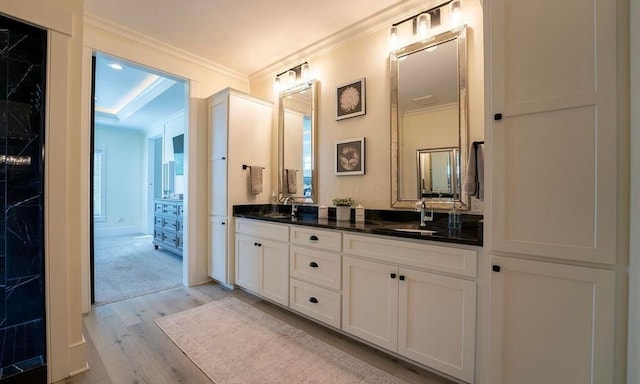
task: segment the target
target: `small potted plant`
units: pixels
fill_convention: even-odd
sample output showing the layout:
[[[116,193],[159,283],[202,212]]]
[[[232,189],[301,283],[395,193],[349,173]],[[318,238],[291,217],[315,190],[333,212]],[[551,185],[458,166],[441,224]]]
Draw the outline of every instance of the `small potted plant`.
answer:
[[[333,205],[336,206],[336,220],[341,221],[349,221],[351,214],[351,206],[355,204],[355,202],[350,196],[345,198],[334,198],[332,201]]]

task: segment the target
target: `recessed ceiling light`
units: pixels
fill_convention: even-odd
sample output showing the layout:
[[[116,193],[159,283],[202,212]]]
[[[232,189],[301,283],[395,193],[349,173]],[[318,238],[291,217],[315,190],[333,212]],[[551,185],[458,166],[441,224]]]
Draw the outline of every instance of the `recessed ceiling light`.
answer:
[[[109,63],[108,66],[113,69],[116,70],[122,70],[123,68],[123,66],[117,63]]]

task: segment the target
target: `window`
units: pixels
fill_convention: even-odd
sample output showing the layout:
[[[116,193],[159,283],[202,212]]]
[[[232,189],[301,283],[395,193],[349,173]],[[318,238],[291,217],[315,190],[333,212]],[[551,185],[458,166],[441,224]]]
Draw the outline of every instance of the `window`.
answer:
[[[106,203],[105,205],[106,187],[105,179],[106,173],[106,150],[94,150],[93,173],[93,213],[94,221],[106,221]]]

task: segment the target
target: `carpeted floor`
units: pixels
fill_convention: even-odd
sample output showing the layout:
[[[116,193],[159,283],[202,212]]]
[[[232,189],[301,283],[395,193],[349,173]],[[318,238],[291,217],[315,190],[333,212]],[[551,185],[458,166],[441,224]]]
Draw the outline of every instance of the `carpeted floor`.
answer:
[[[292,326],[281,321],[233,297],[223,299],[165,317],[156,319],[156,323],[179,348],[216,384],[272,384],[329,383],[354,384],[372,383],[387,384],[406,384],[405,382]]]
[[[97,237],[94,242],[94,272],[95,304],[102,304],[178,286],[182,284],[182,257],[160,249],[156,250],[152,242],[152,235],[135,235],[108,237]]]

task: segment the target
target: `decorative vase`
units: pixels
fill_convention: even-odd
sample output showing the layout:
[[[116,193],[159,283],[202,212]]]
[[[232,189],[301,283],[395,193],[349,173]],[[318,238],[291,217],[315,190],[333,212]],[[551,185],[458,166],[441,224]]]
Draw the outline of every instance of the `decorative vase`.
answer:
[[[339,221],[350,221],[351,211],[351,207],[349,206],[336,206],[336,220]]]

